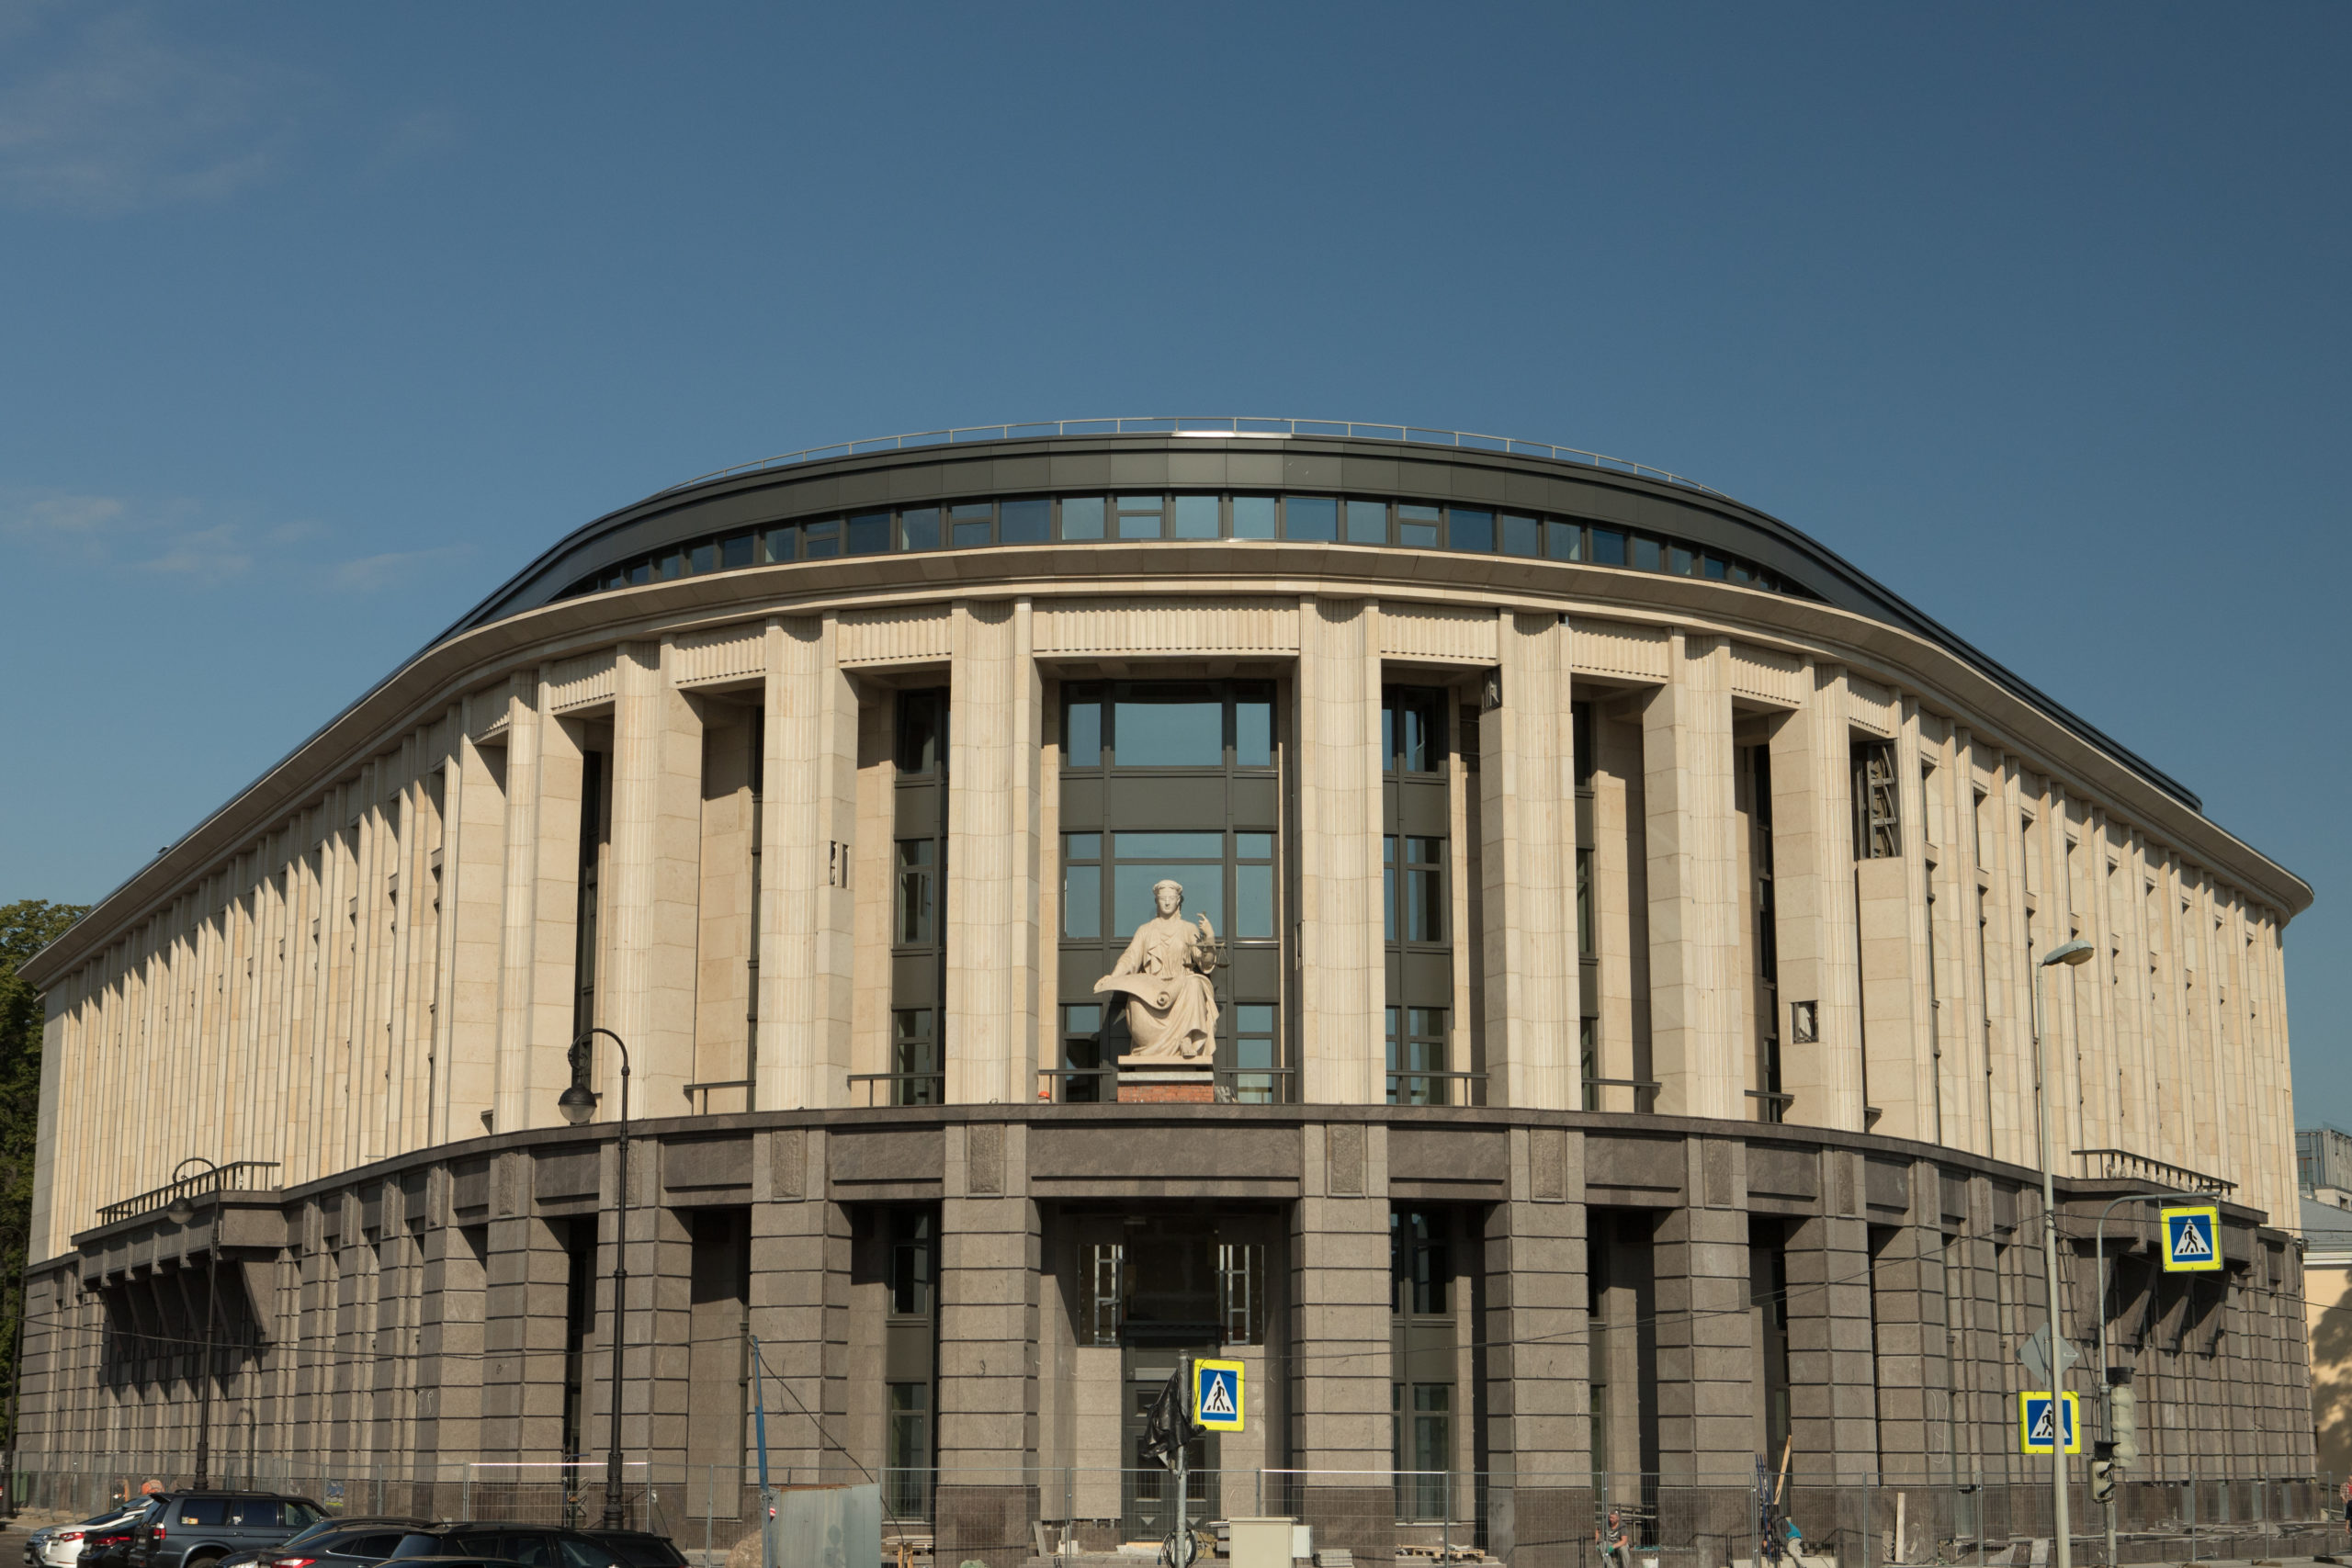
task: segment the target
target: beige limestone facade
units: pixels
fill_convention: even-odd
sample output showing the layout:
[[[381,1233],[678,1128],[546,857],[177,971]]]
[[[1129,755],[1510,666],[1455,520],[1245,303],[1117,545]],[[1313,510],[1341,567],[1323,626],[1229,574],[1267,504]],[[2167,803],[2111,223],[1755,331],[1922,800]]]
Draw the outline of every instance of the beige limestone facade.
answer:
[[[2205,816],[2192,795],[1786,525],[1708,491],[1548,458],[1392,440],[1066,434],[802,462],[669,491],[571,536],[121,886],[25,971],[48,998],[20,1466],[187,1471],[205,1378],[214,1476],[368,1475],[437,1511],[484,1466],[604,1452],[621,1066],[598,1028],[627,1042],[630,1153],[622,1445],[695,1515],[746,1518],[752,1336],[765,1356],[770,1463],[804,1478],[881,1474],[893,1507],[958,1561],[1025,1559],[1038,1522],[1091,1541],[1157,1529],[1166,1500],[1135,1468],[1139,1398],[1187,1351],[1247,1361],[1250,1425],[1216,1445],[1224,1513],[1292,1510],[1360,1552],[1464,1529],[1514,1562],[1581,1561],[1596,1506],[1644,1506],[1661,1547],[1741,1545],[1753,1456],[1786,1450],[1809,1535],[1882,1529],[1864,1483],[1915,1486],[1908,1517],[1951,1540],[2033,1532],[2048,1490],[2014,1450],[2015,1347],[2043,1318],[2036,1063],[2047,1063],[2068,1267],[2062,1329],[2138,1369],[2144,1461],[2125,1489],[2129,1520],[2217,1515],[2313,1475],[2282,942],[2311,889]],[[1091,989],[1135,924],[1132,887],[1176,878],[1225,939],[1213,1104],[1120,1101],[1118,1019]],[[2180,1284],[2132,1237],[2104,1303],[2087,1260],[2090,1217],[2134,1182],[2220,1194],[2229,1269]],[[2079,938],[2094,959],[2045,979],[2042,1052],[2031,1036],[2036,958]],[[185,1224],[164,1212],[187,1156],[217,1162]],[[556,1102],[577,1081],[602,1097],[593,1122],[567,1126]]]

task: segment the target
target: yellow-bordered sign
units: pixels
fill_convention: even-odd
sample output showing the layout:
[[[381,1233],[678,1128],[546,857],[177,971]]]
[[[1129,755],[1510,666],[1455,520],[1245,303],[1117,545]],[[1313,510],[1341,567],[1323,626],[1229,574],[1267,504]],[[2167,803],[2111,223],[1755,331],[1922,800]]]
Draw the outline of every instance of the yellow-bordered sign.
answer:
[[[2217,1271],[2224,1268],[2219,1247],[2220,1232],[2218,1208],[2213,1205],[2166,1207],[2160,1211],[2165,1270],[2169,1271]]]
[[[2053,1400],[2049,1392],[2030,1392],[2019,1393],[2019,1427],[2020,1451],[2027,1454],[2051,1454],[2057,1434],[2053,1427]],[[2081,1431],[2078,1395],[2069,1391],[2062,1396],[2066,1453],[2078,1454],[2081,1450]]]
[[[1244,1367],[1239,1361],[1203,1359],[1193,1361],[1193,1418],[1198,1427],[1213,1431],[1242,1431],[1244,1422],[1243,1386]]]

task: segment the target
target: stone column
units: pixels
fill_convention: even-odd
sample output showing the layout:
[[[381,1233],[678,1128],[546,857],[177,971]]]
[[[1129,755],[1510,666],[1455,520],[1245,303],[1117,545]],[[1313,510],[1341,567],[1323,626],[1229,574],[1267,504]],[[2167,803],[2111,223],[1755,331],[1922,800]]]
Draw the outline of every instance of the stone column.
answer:
[[[1794,1097],[1785,1119],[1792,1123],[1860,1131],[1864,1121],[1852,852],[1849,748],[1844,670],[1837,665],[1813,665],[1808,702],[1775,728],[1770,742],[1780,996],[1782,999],[1783,1089]],[[1805,1001],[1813,1004],[1815,1039],[1799,1039],[1791,1009]]]
[[[761,995],[757,1100],[761,1109],[820,1108],[847,1103],[854,943],[851,849],[856,839],[857,696],[851,679],[837,663],[835,616],[772,621],[767,631],[766,714],[760,932]],[[888,888],[876,887],[876,908],[888,908]]]
[[[978,1122],[948,1128],[940,1239],[938,1483],[933,1517],[938,1561],[978,1560],[992,1568],[1016,1568],[1035,1553],[1029,1523],[1039,1516],[1033,1473],[1037,1440],[1036,1361],[1041,1246],[1038,1215],[1026,1192],[1024,1125]]]
[[[459,1226],[447,1222],[450,1178],[435,1172],[433,1201],[444,1221],[424,1233],[418,1339],[418,1447],[421,1453],[438,1457],[440,1479],[446,1483],[461,1479],[465,1463],[487,1453],[482,1432],[483,1398],[482,1357],[486,1349],[486,1259],[478,1259]],[[429,1506],[454,1514],[462,1501],[458,1487],[447,1484]],[[265,1323],[267,1317],[266,1298],[256,1298]],[[249,1279],[262,1271],[248,1265]]]
[[[1374,1104],[1385,1102],[1385,933],[1383,914],[1381,688],[1377,606],[1371,601],[1309,599],[1302,601],[1298,695],[1298,733],[1300,906],[1298,915],[1301,1099],[1311,1104]]]
[[[754,1188],[766,1199],[751,1208],[750,1324],[772,1382],[767,1386],[770,1467],[850,1483],[865,1478],[825,1434],[849,1441],[847,1343],[851,1233],[846,1211],[825,1197],[825,1134],[820,1129],[784,1128],[762,1134],[754,1155]],[[861,1383],[859,1396],[879,1404],[880,1388]]]
[[[448,931],[449,968],[443,983],[439,1035],[443,1056],[438,1138],[446,1142],[485,1131],[482,1115],[493,1110],[498,1064],[501,908],[506,796],[503,752],[484,749],[460,734],[449,771],[446,808],[449,816],[441,871],[442,917]]]
[[[1518,1568],[1581,1564],[1589,1538],[1593,1506],[1589,1425],[1587,1243],[1583,1134],[1575,1129],[1511,1129],[1511,1199],[1488,1208],[1485,1234],[1486,1316],[1477,1336],[1486,1344],[1490,1552]]]
[[[1034,659],[1030,604],[1026,601],[956,601],[954,606],[945,908],[947,943],[944,1042],[948,1103],[1026,1103],[1035,1096],[1037,1029],[1037,892],[1040,871],[1039,819],[1043,748],[1042,686]],[[854,732],[842,731],[842,744],[854,744]]]
[[[1294,1467],[1357,1473],[1300,1477],[1296,1509],[1320,1546],[1347,1547],[1359,1558],[1385,1562],[1393,1552],[1395,1498],[1384,1473],[1391,1468],[1390,1423],[1392,1365],[1386,1127],[1376,1123],[1336,1122],[1305,1127],[1302,1195],[1292,1210],[1292,1344],[1295,1359]]]
[[[693,1081],[709,1085],[753,1077],[756,1061],[751,1031],[757,1013],[751,987],[757,976],[757,913],[754,894],[755,847],[761,831],[754,816],[752,783],[760,760],[752,751],[756,727],[751,714],[729,704],[706,700],[702,775]],[[707,1089],[686,1097],[684,1110],[698,1113],[745,1111],[754,1108],[741,1089]]]
[[[483,1454],[528,1459],[560,1457],[569,1257],[552,1226],[530,1213],[531,1165],[526,1153],[494,1156],[491,1177],[492,1190],[484,1303],[481,1439]]]
[[[503,1133],[554,1124],[560,1119],[555,1101],[570,1079],[569,1050],[573,1023],[582,750],[573,727],[549,715],[548,671],[544,669],[528,689],[512,695],[507,730],[505,875],[499,1000],[498,1066],[492,1130]]]
[[[1869,1529],[1859,1489],[1876,1473],[1878,1450],[1876,1370],[1873,1356],[1868,1223],[1864,1215],[1862,1155],[1831,1148],[1820,1153],[1820,1214],[1792,1226],[1786,1247],[1789,1317],[1791,1427],[1793,1441],[1790,1510],[1816,1539],[1833,1529],[1850,1533]]]
[[[1564,1110],[1580,1104],[1577,1046],[1581,1008],[1576,898],[1576,797],[1568,626],[1561,615],[1501,612],[1498,620],[1501,705],[1481,717],[1480,816],[1485,832],[1479,863],[1483,879],[1487,1104]]]
[[[1873,1318],[1876,1326],[1880,1469],[1886,1482],[1923,1483],[1942,1471],[1949,1450],[1950,1391],[1940,1209],[1940,1178],[1933,1162],[1917,1162],[1899,1173],[1906,1179],[1908,1211],[1872,1261]],[[1922,1502],[1914,1517],[1925,1527],[1933,1516]]]
[[[1692,1137],[1685,1143],[1688,1201],[1661,1217],[1654,1250],[1659,1464],[1662,1511],[1678,1496],[1702,1562],[1722,1562],[1736,1542],[1744,1551],[1753,1471],[1753,1391],[1760,1367],[1749,1308],[1750,1268],[1744,1144],[1734,1140]]]
[[[621,1443],[624,1461],[650,1461],[649,1468],[623,1470],[631,1528],[651,1529],[640,1501],[645,1480],[677,1473],[684,1460],[691,1322],[692,1240],[684,1212],[663,1204],[660,1163],[662,1146],[654,1139],[632,1137],[629,1154],[629,1202],[626,1231],[628,1279],[622,1322]],[[582,1428],[589,1454],[603,1455],[611,1443],[615,1256],[617,1139],[601,1146],[596,1278],[590,1341],[583,1352]],[[601,1472],[592,1481],[601,1505]],[[555,1332],[561,1333],[562,1309],[559,1301]]]
[[[1871,1104],[1882,1112],[1871,1129],[1884,1135],[1938,1143],[1936,1084],[1928,1042],[1925,982],[1924,800],[1918,779],[1916,705],[1898,698],[1899,717],[1892,741],[1897,803],[1899,852],[1894,856],[1858,860],[1854,864],[1867,1085]]]
[[[609,888],[605,900],[605,964],[597,981],[596,1021],[626,1040],[632,1067],[630,1115],[670,1117],[687,1109],[682,1086],[694,1079],[695,991],[700,871],[702,721],[690,702],[672,682],[670,645],[624,644],[616,658]],[[595,1050],[597,1080],[607,1093],[617,1088],[617,1053]],[[607,1101],[600,1115],[611,1118],[618,1102]]]
[[[1670,646],[1670,679],[1644,707],[1644,755],[1651,962],[1652,1054],[1659,1113],[1734,1119],[1747,1118],[1743,1047],[1738,1032],[1742,975],[1737,943],[1740,900],[1736,871],[1728,643],[1724,639],[1677,632]]]

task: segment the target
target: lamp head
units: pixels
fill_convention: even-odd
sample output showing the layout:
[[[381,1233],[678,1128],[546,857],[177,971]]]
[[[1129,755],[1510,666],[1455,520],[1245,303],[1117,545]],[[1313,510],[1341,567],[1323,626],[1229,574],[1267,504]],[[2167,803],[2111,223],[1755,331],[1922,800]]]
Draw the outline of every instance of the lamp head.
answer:
[[[599,1097],[582,1084],[574,1083],[567,1088],[559,1098],[558,1108],[567,1122],[575,1126],[586,1123],[594,1114]]]
[[[175,1198],[166,1207],[165,1215],[175,1224],[186,1225],[193,1219],[195,1212],[194,1205],[187,1196],[183,1195]]]
[[[2042,966],[2064,964],[2070,967],[2078,966],[2086,962],[2093,956],[2095,950],[2092,943],[2076,938],[2056,948],[2045,955],[2040,962]]]

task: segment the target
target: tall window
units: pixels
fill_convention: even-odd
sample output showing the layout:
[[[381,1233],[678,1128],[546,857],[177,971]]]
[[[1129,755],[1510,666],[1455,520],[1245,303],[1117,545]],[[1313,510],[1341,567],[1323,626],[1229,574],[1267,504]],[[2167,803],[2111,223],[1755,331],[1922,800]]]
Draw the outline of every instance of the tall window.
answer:
[[[1762,1398],[1760,1436],[1765,1454],[1778,1456],[1791,1431],[1790,1321],[1784,1223],[1777,1219],[1752,1217],[1750,1223],[1751,1308],[1758,1361],[1758,1383]]]
[[[936,1318],[937,1235],[932,1210],[912,1206],[883,1210],[881,1239],[887,1247],[884,1363],[885,1471],[882,1479],[885,1506],[897,1519],[923,1519],[930,1516],[935,1433],[933,1426]]]
[[[895,1104],[937,1104],[944,1095],[939,1019],[944,993],[948,694],[944,689],[901,692],[898,698],[894,758],[896,768],[892,905],[891,1053],[888,1081]]]
[[[1777,987],[1777,915],[1774,886],[1772,792],[1769,743],[1743,749],[1737,791],[1747,819],[1750,882],[1749,921],[1755,1030],[1755,1086],[1749,1092],[1758,1122],[1781,1122],[1788,1102],[1781,1089],[1782,1064]]]
[[[1571,739],[1575,787],[1576,868],[1576,912],[1578,947],[1579,1059],[1582,1109],[1600,1110],[1600,1020],[1596,1012],[1599,992],[1594,784],[1597,762],[1592,706],[1587,701],[1571,704]]]
[[[598,917],[600,885],[601,850],[606,839],[606,823],[604,754],[592,750],[582,752],[582,792],[578,844],[574,1015],[571,1036],[576,1041],[595,1023],[594,1003],[599,944]],[[575,1067],[575,1081],[586,1083],[584,1062]]]
[[[1448,1211],[1397,1208],[1391,1211],[1392,1328],[1392,1445],[1399,1518],[1439,1519],[1447,1513],[1453,1457],[1455,1338],[1453,1330],[1451,1214]]]
[[[1852,789],[1856,860],[1890,858],[1900,855],[1899,792],[1894,765],[1894,746],[1890,740],[1859,740],[1851,745]]]
[[[1444,689],[1397,686],[1384,692],[1384,925],[1387,997],[1386,1099],[1392,1104],[1453,1103],[1458,1076],[1452,1059],[1455,1004],[1452,919],[1453,742],[1449,732],[1450,702]]]
[[[1186,921],[1206,917],[1222,947],[1212,980],[1219,1012],[1215,1055],[1219,1098],[1262,1104],[1290,1098],[1280,1020],[1284,977],[1281,952],[1285,922],[1276,690],[1271,682],[1121,682],[1069,683],[1061,700],[1061,1069],[1053,1086],[1059,1100],[1111,1099],[1117,1059],[1131,1049],[1123,1007],[1104,1007],[1092,983],[1114,969],[1136,930],[1155,914],[1154,887],[1164,880],[1181,885]]]

